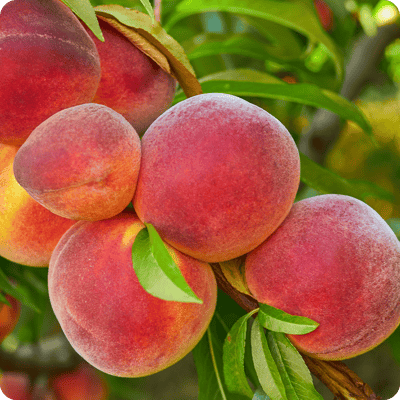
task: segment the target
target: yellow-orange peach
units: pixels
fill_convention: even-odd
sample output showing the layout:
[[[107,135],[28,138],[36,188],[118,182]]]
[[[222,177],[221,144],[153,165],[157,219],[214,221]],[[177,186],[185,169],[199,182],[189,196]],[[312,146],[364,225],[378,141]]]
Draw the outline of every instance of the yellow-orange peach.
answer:
[[[55,215],[36,202],[16,181],[13,172],[13,162],[17,149],[11,146],[0,145],[0,194],[0,255],[14,262],[30,266],[48,266],[52,251],[61,237],[75,222]]]
[[[141,151],[140,139],[134,128],[119,114],[106,106],[95,104],[84,104],[60,111],[52,116],[36,128],[17,152],[14,162],[14,173],[17,181],[35,200],[52,212],[60,216],[76,220],[97,220],[106,219],[118,214],[126,208],[132,199],[136,186],[139,171]]]
[[[0,125],[0,143],[17,145],[21,145],[36,127],[53,114],[65,108],[91,101],[98,87],[100,79],[100,59],[94,43],[70,9],[59,0],[15,0],[6,3],[0,13],[0,108],[1,112]]]
[[[94,41],[100,56],[101,68],[101,80],[93,102],[105,105],[120,113],[129,121],[139,134],[142,134],[155,119],[170,106],[175,94],[176,80],[166,72],[113,27],[99,18],[99,22],[105,41],[98,40],[90,30],[86,27],[88,33]]]
[[[301,351],[319,359],[336,360],[351,358],[368,351],[386,339],[400,323],[400,244],[394,233],[377,212],[363,202],[348,196],[331,194],[312,197],[295,203],[289,214],[282,224],[267,240],[246,256],[245,275],[248,287],[258,301],[280,309],[290,314],[308,317],[320,324],[313,332],[303,335],[289,335],[292,342]]]
[[[64,234],[53,253],[49,268],[49,295],[54,312],[67,338],[76,351],[88,362],[100,370],[109,374],[124,377],[137,377],[149,375],[165,369],[178,361],[191,351],[200,340],[207,328],[215,310],[217,289],[215,277],[210,266],[183,254],[169,246],[168,250],[180,269],[187,283],[203,302],[203,304],[162,300],[146,292],[138,281],[132,262],[132,246],[137,234],[144,226],[132,210],[128,210],[110,219],[92,222],[80,221]]]
[[[135,210],[141,221],[153,224],[163,240],[184,253],[207,262],[219,262],[235,258],[249,252],[264,241],[280,224],[289,212],[299,186],[300,168],[299,152],[291,135],[279,121],[263,109],[232,95],[212,93],[192,97],[172,107],[159,117],[148,129],[142,139],[142,161],[134,203]]]

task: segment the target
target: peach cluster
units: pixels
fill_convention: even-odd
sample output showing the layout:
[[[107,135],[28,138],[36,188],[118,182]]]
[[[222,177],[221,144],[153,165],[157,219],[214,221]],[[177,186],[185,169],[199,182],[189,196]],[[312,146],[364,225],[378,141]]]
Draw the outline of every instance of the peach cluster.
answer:
[[[258,302],[269,304],[289,313],[308,317],[321,324],[313,333],[289,337],[299,349],[312,356],[327,359],[349,358],[362,353],[381,343],[400,324],[400,247],[397,239],[386,223],[372,208],[353,198],[337,195],[318,196],[294,204],[300,178],[300,157],[293,138],[281,122],[264,110],[236,96],[219,93],[196,95],[168,109],[174,95],[175,81],[105,21],[99,21],[107,42],[101,43],[85,30],[69,9],[58,1],[16,0],[5,7],[0,19],[0,72],[9,73],[0,85],[0,99],[10,98],[5,106],[7,116],[0,126],[0,255],[25,265],[49,266],[48,280],[50,301],[63,331],[75,350],[93,366],[109,374],[125,377],[140,377],[158,372],[177,362],[194,348],[206,331],[216,308],[217,285],[210,263],[222,262],[246,255],[245,271],[248,288]],[[163,300],[148,293],[140,283],[134,269],[137,258],[132,257],[132,245],[146,224],[153,225],[189,286],[203,303],[190,303]],[[17,100],[7,83],[15,79],[34,94]],[[17,41],[21,37],[21,55],[32,59],[30,67],[20,66],[19,46],[14,54],[7,41]],[[61,98],[48,107],[39,98],[50,94]],[[54,47],[47,66],[45,56],[38,51],[39,59],[35,61],[36,47],[44,51]],[[77,65],[63,65],[68,54]],[[48,69],[58,78],[49,78]],[[33,17],[21,18],[25,12]]]

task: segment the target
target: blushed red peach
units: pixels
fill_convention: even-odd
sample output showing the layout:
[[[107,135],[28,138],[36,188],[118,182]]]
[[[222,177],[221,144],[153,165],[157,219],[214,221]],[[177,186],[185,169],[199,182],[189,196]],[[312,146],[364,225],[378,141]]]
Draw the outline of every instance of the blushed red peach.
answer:
[[[313,357],[328,360],[338,360],[351,358],[366,352],[383,342],[400,324],[400,244],[394,233],[377,212],[363,202],[348,196],[331,194],[312,197],[295,203],[291,211],[280,227],[263,243],[247,255],[245,263],[245,275],[248,287],[258,301],[280,309],[290,314],[308,317],[320,324],[315,331],[304,335],[289,335],[290,340],[301,351]]]
[[[141,222],[153,224],[163,240],[184,253],[207,262],[219,262],[235,258],[249,252],[264,241],[280,224],[289,212],[298,189],[300,174],[300,162],[298,150],[289,132],[279,121],[263,109],[232,95],[213,93],[192,97],[170,108],[153,123],[142,138],[142,163],[133,204]]]
[[[102,73],[99,87],[94,98],[93,102],[105,105],[120,113],[129,121],[139,134],[142,134],[155,119],[169,107],[174,97],[176,85],[176,80],[166,72],[151,59],[134,45],[117,30],[102,19],[98,19],[105,41],[99,41],[86,26],[87,31],[93,40],[99,53]]]
[[[28,375],[24,373],[15,372],[11,372],[7,371],[0,375],[0,394],[2,393],[10,399],[15,400],[32,400],[31,389],[31,384],[30,379]]]
[[[100,80],[100,59],[94,43],[85,31],[77,18],[67,6],[58,0],[13,0],[5,4],[1,11],[0,20],[0,106],[1,113],[0,124],[0,143],[21,145],[38,125],[55,113],[65,108],[91,101],[95,94]]]
[[[31,266],[48,266],[52,251],[61,237],[75,222],[55,215],[36,202],[16,181],[13,172],[13,160],[18,149],[12,146],[0,145],[0,194],[0,256],[20,264]]]
[[[11,296],[6,293],[5,297],[10,304],[10,306],[4,303],[0,303],[0,343],[13,331],[18,321],[20,316],[21,304],[18,300]]]
[[[76,369],[50,378],[50,385],[54,398],[58,400],[82,400],[86,399],[95,400],[107,400],[109,393],[107,383],[94,368],[85,363],[81,363]]]
[[[124,210],[131,201],[135,191],[140,164],[141,148],[140,139],[134,128],[119,114],[106,106],[95,104],[84,104],[58,112],[37,127],[17,152],[14,162],[14,172],[17,181],[34,199],[53,213],[63,217],[78,220],[97,220],[110,218]]]
[[[80,221],[64,234],[53,253],[49,268],[49,295],[54,312],[67,338],[76,351],[88,362],[98,369],[109,374],[124,377],[139,377],[153,374],[166,368],[177,362],[191,351],[200,340],[207,328],[215,310],[217,289],[215,277],[210,266],[183,254],[167,245],[168,250],[180,269],[186,281],[198,297],[203,300],[203,304],[187,303],[162,300],[147,293],[140,284],[134,270],[132,260],[132,246],[137,234],[144,226],[132,210],[127,210],[111,219],[92,222]]]

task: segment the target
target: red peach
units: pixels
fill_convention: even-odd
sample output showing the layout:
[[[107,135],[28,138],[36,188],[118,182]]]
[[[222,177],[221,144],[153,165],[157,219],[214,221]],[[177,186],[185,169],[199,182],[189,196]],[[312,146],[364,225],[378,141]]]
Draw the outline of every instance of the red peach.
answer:
[[[19,319],[21,307],[21,303],[13,297],[7,294],[5,296],[7,300],[10,304],[10,306],[4,303],[0,303],[0,343],[13,331]]]
[[[105,380],[98,374],[96,370],[84,362],[77,368],[75,370],[52,377],[50,381],[50,385],[53,390],[54,399],[59,400],[107,400],[109,391]]]
[[[97,220],[109,218],[122,212],[132,200],[136,186],[139,171],[141,151],[140,138],[132,126],[119,114],[106,106],[95,104],[84,104],[60,111],[52,116],[36,128],[17,152],[14,162],[14,172],[16,180],[34,199],[53,213],[63,217],[78,220]]]
[[[91,101],[98,87],[101,73],[99,55],[93,42],[85,31],[77,18],[67,6],[58,0],[15,0],[6,3],[1,12],[0,19],[0,106],[1,113],[0,126],[0,143],[21,145],[36,127],[53,114],[65,108]]]
[[[299,152],[291,135],[279,121],[263,109],[232,95],[213,93],[194,96],[170,108],[153,123],[142,138],[142,161],[134,203],[135,210],[141,221],[153,224],[163,240],[184,253],[207,262],[221,262],[238,257],[250,251],[263,242],[280,224],[289,212],[299,186],[300,168]]]
[[[245,263],[245,276],[249,290],[260,303],[265,303],[291,314],[308,317],[320,324],[315,331],[302,335],[289,335],[290,340],[301,351],[313,357],[328,360],[338,360],[351,358],[366,352],[383,342],[400,324],[400,244],[394,233],[377,212],[363,202],[348,196],[331,194],[312,197],[295,203],[291,211],[280,227],[263,243],[247,255]]]
[[[132,246],[137,234],[144,226],[132,210],[127,210],[111,219],[92,222],[80,221],[64,234],[53,253],[49,268],[49,295],[54,312],[67,338],[76,351],[88,362],[98,369],[109,374],[124,377],[139,377],[153,374],[174,364],[190,352],[200,340],[207,328],[215,310],[217,289],[215,277],[210,266],[183,254],[171,247],[166,247],[180,269],[186,281],[199,298],[203,300],[202,304],[162,300],[147,293],[140,284],[134,270],[132,260]]]
[[[174,97],[176,85],[176,80],[166,72],[111,25],[99,18],[99,22],[105,41],[99,41],[87,27],[86,29],[96,45],[100,58],[102,72],[100,84],[93,102],[105,105],[120,113],[129,121],[139,134],[142,134],[155,119],[169,107]]]

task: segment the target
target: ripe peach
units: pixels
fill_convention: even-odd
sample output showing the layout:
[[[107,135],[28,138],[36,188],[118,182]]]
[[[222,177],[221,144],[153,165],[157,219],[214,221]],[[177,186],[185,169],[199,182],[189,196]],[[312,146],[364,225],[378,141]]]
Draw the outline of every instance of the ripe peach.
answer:
[[[260,244],[279,226],[291,208],[299,185],[300,169],[299,155],[295,143],[287,129],[274,117],[259,107],[232,95],[213,93],[192,97],[172,107],[155,121],[142,138],[142,161],[134,203],[135,210],[142,221],[153,224],[163,240],[184,253],[207,262],[219,262],[235,258],[250,251]]]
[[[0,343],[13,331],[19,319],[21,307],[21,303],[13,297],[7,294],[5,296],[11,306],[4,303],[0,303]]]
[[[168,108],[174,97],[176,85],[175,79],[167,73],[112,26],[99,18],[99,23],[104,36],[105,42],[99,41],[86,26],[87,31],[93,40],[99,52],[102,72],[100,84],[93,102],[108,106],[124,116],[141,135],[157,117]]]
[[[100,60],[95,45],[71,10],[59,0],[16,0],[6,3],[1,12],[0,19],[0,102],[1,115],[0,124],[0,143],[21,145],[35,128],[54,113],[65,108],[91,101],[94,96],[100,81]]]
[[[370,350],[386,339],[400,323],[400,244],[394,233],[377,212],[363,202],[348,196],[331,194],[312,197],[295,203],[291,211],[280,227],[263,243],[247,255],[245,263],[245,276],[250,291],[259,302],[268,304],[291,314],[308,317],[320,324],[315,331],[304,335],[288,335],[292,342],[299,350],[316,358],[328,360],[340,360],[354,357]]]
[[[127,210],[111,219],[92,222],[80,221],[65,233],[53,253],[49,268],[49,295],[54,312],[66,336],[76,351],[88,362],[100,370],[109,374],[124,377],[139,377],[149,375],[165,369],[178,361],[192,350],[206,331],[215,309],[217,288],[215,278],[209,265],[182,254],[171,247],[167,247],[189,285],[199,298],[203,300],[203,304],[166,301],[155,297],[146,292],[137,279],[132,262],[132,247],[135,237],[144,226],[132,210]]]
[[[15,372],[4,372],[0,377],[0,394],[2,393],[10,399],[15,400],[33,400],[30,392],[30,385],[31,385],[29,376],[27,374]]]
[[[76,220],[97,220],[109,218],[123,211],[131,201],[135,190],[139,171],[141,151],[140,138],[132,126],[119,114],[106,106],[95,104],[84,104],[58,112],[37,127],[17,152],[14,162],[14,172],[17,181],[35,200],[52,212],[60,216]]]
[[[30,266],[48,266],[52,251],[61,237],[75,222],[58,216],[50,212],[34,200],[29,195],[16,181],[13,172],[13,161],[17,148],[0,144],[0,255],[14,262]]]
[[[328,4],[323,0],[314,0],[314,5],[318,15],[321,24],[324,30],[328,32],[332,30],[334,25],[334,16],[332,11]]]
[[[80,400],[84,399],[97,400],[108,400],[108,389],[106,381],[98,374],[96,370],[84,362],[76,369],[72,371],[55,376],[50,379],[50,385],[55,399],[60,400]]]

